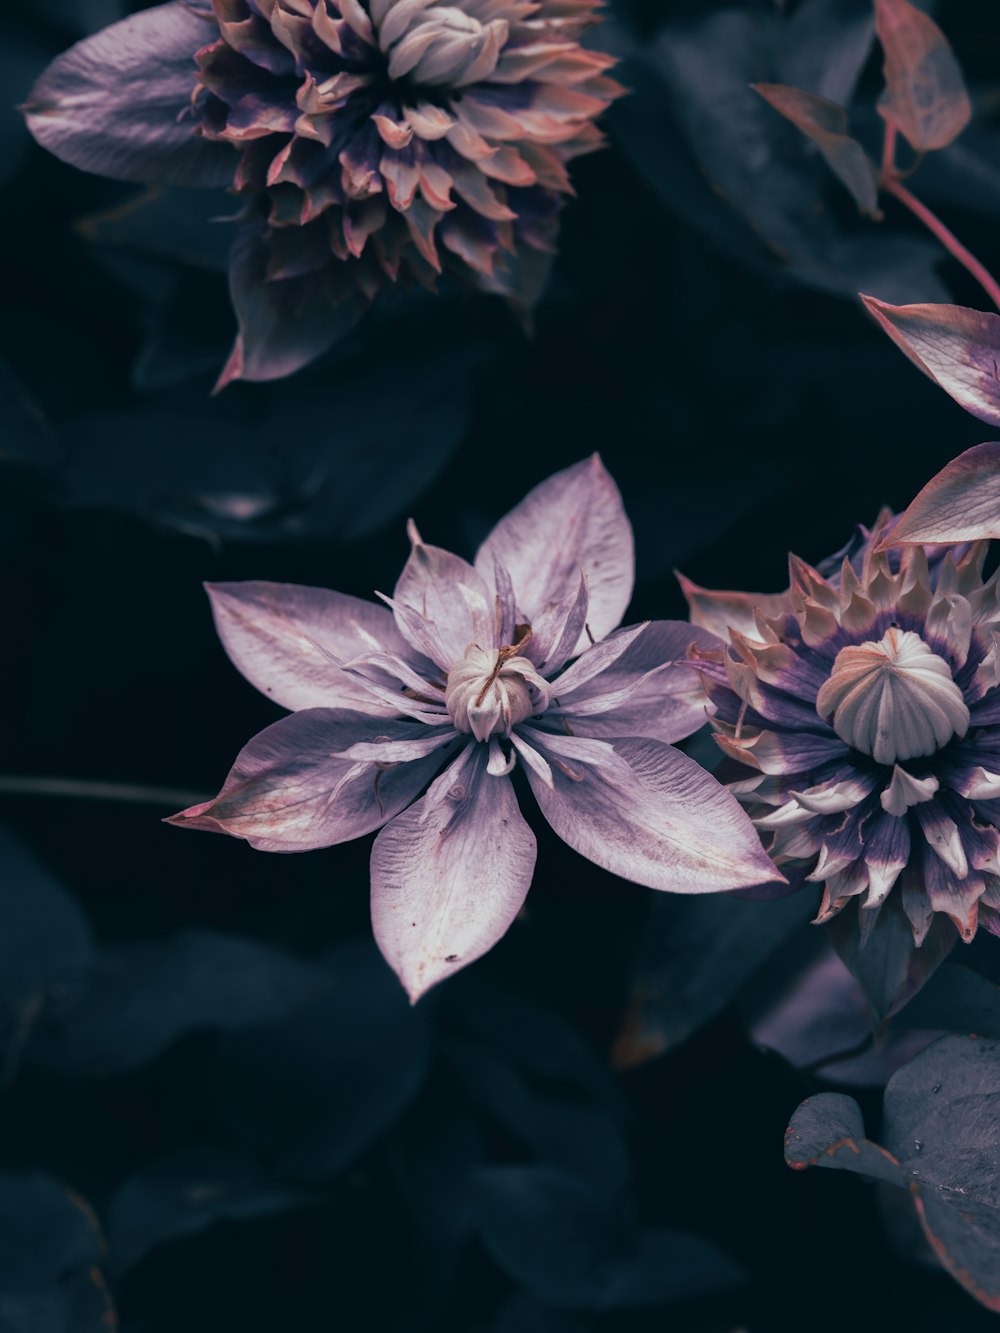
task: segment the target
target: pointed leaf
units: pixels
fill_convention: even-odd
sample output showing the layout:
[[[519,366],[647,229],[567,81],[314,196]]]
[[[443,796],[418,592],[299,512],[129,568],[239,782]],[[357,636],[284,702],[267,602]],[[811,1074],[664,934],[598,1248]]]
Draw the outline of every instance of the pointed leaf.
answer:
[[[861,144],[847,134],[848,120],[847,112],[835,103],[811,93],[777,84],[758,83],[752,86],[771,106],[795,125],[817,145],[824,159],[853,197],[860,212],[871,217],[880,217],[877,200],[877,172]]]
[[[971,414],[992,425],[1000,425],[1000,316],[953,305],[933,304],[894,306],[861,293],[862,301],[881,327],[912,362]]]
[[[876,30],[885,54],[884,73],[887,87],[877,107],[881,115],[900,130],[915,150],[922,151],[944,148],[959,135],[971,119],[971,107],[960,68],[948,41],[931,18],[906,0],[875,0]]]

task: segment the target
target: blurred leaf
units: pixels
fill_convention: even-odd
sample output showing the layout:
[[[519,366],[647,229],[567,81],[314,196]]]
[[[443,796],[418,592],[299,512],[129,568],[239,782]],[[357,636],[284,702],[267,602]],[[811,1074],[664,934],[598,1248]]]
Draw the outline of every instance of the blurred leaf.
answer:
[[[925,304],[895,306],[862,293],[862,299],[870,314],[912,363],[973,415],[992,425],[1000,425],[1000,316],[953,305]]]
[[[54,463],[61,457],[62,451],[54,431],[35,402],[7,364],[0,359],[0,462],[25,464],[41,466]]]
[[[90,242],[140,254],[147,257],[225,272],[234,234],[232,219],[239,205],[232,195],[223,190],[196,190],[155,186],[138,193],[115,208],[83,217],[76,224],[77,230]]]
[[[544,1094],[527,1083],[510,1065],[473,1043],[451,1041],[444,1050],[460,1087],[488,1115],[500,1123],[538,1158],[564,1168],[583,1180],[608,1191],[622,1187],[628,1179],[629,1159],[621,1127],[606,1107],[582,1104]]]
[[[805,889],[767,902],[748,901],[725,894],[690,897],[657,894],[650,903],[650,918],[636,970],[632,1008],[615,1047],[615,1064],[624,1067],[643,1062],[675,1047],[726,1007],[773,951],[816,913],[815,894]]]
[[[243,540],[328,536],[346,541],[372,533],[410,504],[432,481],[464,437],[469,409],[469,372],[477,356],[468,348],[443,365],[438,355],[415,358],[393,371],[370,370],[338,385],[280,387],[253,399],[258,412],[244,423],[228,405],[206,404],[200,413],[177,413],[155,408],[98,414],[72,422],[63,433],[70,459],[62,475],[67,504],[117,509],[192,534]]]
[[[920,1028],[932,1030],[973,1032],[980,1036],[1000,1038],[1000,989],[985,978],[958,963],[946,962],[912,1001],[897,1014],[893,1021],[893,1028]]]
[[[921,947],[914,944],[912,927],[897,895],[891,895],[880,910],[877,920],[866,941],[862,941],[861,924],[858,911],[842,911],[824,927],[831,943],[859,983],[877,1025],[907,1004],[932,975],[957,942],[957,933],[949,921],[941,915],[936,915]]]
[[[302,1005],[323,991],[328,982],[321,968],[251,941],[206,931],[190,931],[163,943],[122,946],[100,954],[86,991],[59,1021],[49,1020],[37,1028],[28,1053],[33,1062],[64,1073],[107,1074],[138,1067],[152,1060],[188,1031],[210,1028],[237,1030],[275,1018]]]
[[[427,1055],[423,1015],[415,1011],[374,945],[365,940],[363,945],[342,947],[329,960],[330,985],[316,1000],[265,1026],[226,1038],[220,1045],[215,1094],[223,1115],[243,1142],[268,1151],[285,1174],[307,1180],[333,1175],[383,1134],[415,1095],[424,1077]]]
[[[786,1160],[797,1169],[812,1165],[847,1169],[909,1189],[926,1236],[941,1265],[986,1308],[1000,1312],[1000,1120],[996,1113],[1000,1090],[1000,1043],[953,1034],[940,1039],[897,1072],[885,1090],[883,1147],[865,1140],[860,1110],[850,1097],[825,1093],[800,1105],[786,1134]]]
[[[870,0],[808,0],[790,15],[758,6],[744,8],[681,4],[647,47],[633,50],[621,76],[636,94],[613,107],[609,119],[621,145],[666,205],[742,261],[816,289],[853,297],[866,277],[877,276],[878,290],[911,293],[906,299],[943,299],[947,292],[934,273],[943,256],[933,240],[877,230],[850,231],[827,203],[829,172],[807,142],[774,114],[751,87],[756,83],[792,85],[832,101],[846,104],[871,42]],[[835,76],[821,77],[828,64]]]
[[[99,1269],[104,1249],[97,1224],[87,1205],[46,1175],[0,1175],[0,1330],[4,1333],[106,1333],[117,1321]]]
[[[617,1195],[603,1196],[563,1171],[547,1166],[509,1166],[481,1170],[476,1176],[483,1240],[495,1262],[542,1303],[556,1309],[608,1311],[670,1302],[727,1289],[741,1282],[740,1271],[714,1245],[688,1234],[657,1229],[639,1231],[627,1214],[627,1202]]]
[[[931,18],[906,0],[875,0],[876,29],[885,54],[884,74],[887,87],[879,102],[879,111],[887,121],[896,126],[916,150],[923,151],[943,148],[959,135],[971,119],[971,107],[960,68],[947,40]]]
[[[588,1322],[573,1314],[545,1309],[520,1292],[505,1304],[491,1327],[491,1333],[586,1333],[591,1326]]]
[[[163,1242],[194,1235],[220,1222],[248,1220],[308,1204],[310,1196],[271,1185],[253,1162],[233,1151],[220,1149],[191,1149],[163,1158],[126,1179],[111,1201],[107,1226],[112,1268],[119,1273],[137,1263],[147,1252]]]
[[[774,108],[816,144],[827,164],[853,197],[860,212],[874,218],[879,218],[876,169],[860,143],[847,134],[848,120],[847,112],[840,106],[816,95],[783,85],[758,83],[752,87]]]

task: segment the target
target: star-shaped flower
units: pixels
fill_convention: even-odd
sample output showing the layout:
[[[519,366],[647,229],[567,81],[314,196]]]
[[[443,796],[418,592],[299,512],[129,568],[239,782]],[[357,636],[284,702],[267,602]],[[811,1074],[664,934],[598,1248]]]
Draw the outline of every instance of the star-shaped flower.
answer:
[[[218,797],[174,816],[172,823],[240,836],[261,850],[291,852],[330,846],[379,830],[371,856],[373,926],[380,948],[415,1001],[427,988],[484,954],[504,934],[522,906],[533,874],[535,837],[519,810],[510,774],[520,759],[542,814],[568,845],[618,876],[655,888],[690,894],[735,889],[780,878],[736,798],[672,744],[702,726],[705,712],[696,674],[680,663],[693,642],[709,648],[714,636],[676,621],[617,628],[633,591],[633,540],[619,492],[596,455],[544,481],[496,525],[472,563],[423,542],[411,524],[411,554],[386,608],[327,590],[254,582],[209,587],[219,634],[233,662],[254,685],[294,713],[255,736],[240,754]]]

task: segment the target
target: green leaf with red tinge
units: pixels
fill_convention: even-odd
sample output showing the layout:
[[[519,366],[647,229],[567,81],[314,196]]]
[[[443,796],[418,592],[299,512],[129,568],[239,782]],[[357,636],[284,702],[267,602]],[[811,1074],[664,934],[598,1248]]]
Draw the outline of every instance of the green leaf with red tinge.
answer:
[[[817,145],[824,159],[855,200],[860,212],[874,218],[881,217],[877,201],[877,171],[861,144],[847,134],[848,116],[844,108],[827,99],[805,91],[780,84],[757,83],[752,86],[759,95]]]
[[[939,1262],[977,1301],[993,1311],[1000,1311],[1000,1115],[1000,1043],[960,1034],[941,1038],[898,1071],[887,1085],[883,1110],[884,1147],[866,1139],[860,1109],[852,1099],[841,1094],[822,1094],[799,1105],[786,1132],[786,1162],[796,1170],[813,1165],[849,1170],[908,1190],[925,1234]]]
[[[931,18],[906,0],[875,0],[876,30],[885,55],[884,72],[886,87],[878,106],[880,114],[900,131],[916,151],[924,151],[943,148],[952,142],[967,125],[971,117],[971,107],[960,67],[945,36]]]
[[[891,305],[861,293],[861,300],[879,325],[913,363],[971,414],[992,425],[1000,424],[1000,316],[959,306],[939,304]]]

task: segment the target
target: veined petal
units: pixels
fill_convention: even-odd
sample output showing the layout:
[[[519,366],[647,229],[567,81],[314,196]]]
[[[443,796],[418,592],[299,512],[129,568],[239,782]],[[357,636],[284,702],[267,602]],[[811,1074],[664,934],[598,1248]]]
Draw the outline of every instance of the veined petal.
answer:
[[[486,580],[491,581],[494,562],[500,560],[511,573],[519,608],[533,625],[549,606],[575,597],[582,569],[589,597],[588,624],[593,640],[602,639],[619,624],[631,597],[634,578],[633,535],[616,485],[596,455],[551,477],[532,490],[513,510],[500,520],[476,554],[476,566]],[[580,636],[575,651],[581,653],[590,641],[585,633]]]
[[[206,187],[232,183],[239,157],[229,144],[211,142],[195,134],[189,106],[196,84],[195,52],[217,35],[217,27],[178,1],[139,12],[79,42],[53,61],[34,86],[25,107],[28,127],[39,143],[63,161],[81,169],[125,181]]]
[[[395,602],[416,612],[432,625],[444,656],[436,663],[446,671],[463,657],[466,648],[473,642],[485,649],[495,646],[495,600],[492,587],[488,588],[479,572],[458,556],[442,549],[424,544],[411,524],[411,553],[394,591],[393,598]],[[413,634],[404,617],[396,616],[400,633],[412,642]]]
[[[509,778],[486,773],[487,747],[480,746],[453,786],[439,788],[390,823],[376,839],[371,857],[373,930],[380,948],[414,1002],[430,987],[483,955],[504,935],[520,909],[530,885],[536,854],[536,840],[520,813]]]
[[[421,726],[389,719],[375,719],[347,710],[316,708],[293,713],[257,734],[240,753],[217,798],[172,816],[167,822],[243,838],[259,850],[283,852],[305,851],[348,841],[375,830],[414,800],[448,755],[440,750],[414,762],[389,766],[337,757],[359,742],[383,739],[410,739],[424,731]]]
[[[982,538],[1000,538],[1000,442],[989,442],[972,447],[954,459],[924,486],[883,540],[881,547],[919,543],[953,543]],[[996,418],[1000,421],[1000,404]]]
[[[728,643],[730,630],[734,629],[751,637],[758,635],[756,612],[768,617],[774,617],[785,613],[791,609],[791,600],[788,593],[771,594],[718,591],[702,588],[678,572],[677,577],[689,606],[692,624],[708,631]]]
[[[322,707],[353,708],[373,715],[389,716],[400,711],[376,699],[350,674],[343,671],[331,658],[343,662],[366,652],[392,652],[412,661],[415,653],[401,636],[390,612],[376,604],[332,591],[290,584],[251,582],[206,584],[218,634],[232,662],[250,683],[281,706],[293,710]]]
[[[686,657],[692,644],[709,649],[717,645],[714,634],[683,622],[652,622],[602,674],[576,689],[563,707],[561,679],[552,684],[561,705],[548,711],[561,713],[575,733],[574,717],[587,717],[578,729],[587,735],[606,739],[640,736],[671,743],[689,736],[706,722],[706,697],[698,672]]]
[[[754,827],[733,796],[691,759],[669,746],[647,738],[616,741],[614,750],[631,768],[632,782],[624,782],[616,771],[611,782],[596,768],[585,768],[580,779],[573,781],[554,763],[551,789],[529,769],[528,778],[543,814],[561,838],[582,855],[621,877],[655,888],[682,893],[719,892],[783,878],[766,854]]]
[[[588,646],[573,664],[566,669],[552,684],[561,699],[572,694],[577,690],[593,681],[595,677],[608,670],[646,630],[649,622],[620,629],[598,643]]]

